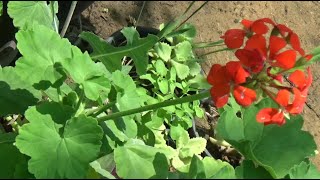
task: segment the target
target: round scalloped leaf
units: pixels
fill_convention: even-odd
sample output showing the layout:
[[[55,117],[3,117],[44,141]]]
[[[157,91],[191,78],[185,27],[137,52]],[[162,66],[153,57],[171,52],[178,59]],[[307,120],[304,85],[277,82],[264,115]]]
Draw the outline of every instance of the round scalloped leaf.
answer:
[[[102,130],[94,118],[82,115],[70,119],[70,112],[61,112],[60,106],[56,104],[46,104],[30,108],[25,114],[30,123],[23,125],[20,129],[19,134],[16,139],[16,145],[21,152],[31,157],[28,163],[29,171],[34,174],[36,178],[84,178],[89,167],[89,163],[96,159],[100,150],[102,135]],[[67,119],[65,126],[61,124],[57,124],[57,122],[63,122]]]

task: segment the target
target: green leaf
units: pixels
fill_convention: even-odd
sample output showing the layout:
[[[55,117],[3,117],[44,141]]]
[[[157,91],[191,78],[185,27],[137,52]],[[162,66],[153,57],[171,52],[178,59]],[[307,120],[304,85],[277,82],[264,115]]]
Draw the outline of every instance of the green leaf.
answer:
[[[98,173],[102,176],[109,179],[117,179],[109,172],[113,172],[112,171],[115,167],[114,157],[113,153],[106,155],[90,163],[90,166]]]
[[[197,179],[202,179],[206,178],[205,172],[205,168],[203,162],[195,155],[193,155],[192,158],[191,163],[189,168],[189,172],[185,175],[182,176],[182,178]]]
[[[139,75],[142,75],[146,73],[148,62],[148,57],[147,53],[154,45],[158,41],[158,37],[150,34],[145,38],[139,38],[138,33],[133,27],[127,27],[122,30],[127,39],[127,45],[122,47],[114,47],[103,40],[99,37],[92,33],[88,32],[82,32],[80,35],[81,38],[88,42],[92,46],[94,51],[91,55],[92,59],[97,59],[101,61],[111,73],[116,70],[121,70],[121,60],[124,56],[131,57],[133,60]]]
[[[129,75],[125,74],[122,72],[118,70],[112,73],[112,75],[111,80],[112,78],[112,83],[125,92],[134,90],[135,88],[136,90],[136,86],[133,80]]]
[[[3,3],[4,2],[0,1],[0,16],[2,16],[3,10]]]
[[[320,173],[316,166],[312,163],[309,161],[308,163],[304,161],[303,161],[298,165],[296,165],[291,169],[289,173],[290,179],[319,179],[320,177]]]
[[[156,60],[155,66],[156,70],[157,73],[162,76],[166,76],[168,71],[168,70],[165,65],[163,61],[161,60]]]
[[[229,164],[226,162],[219,160],[217,160],[211,157],[205,157],[202,161],[204,166],[206,178],[209,179],[234,179],[235,177],[235,171],[233,167]]]
[[[156,52],[159,56],[160,58],[166,62],[171,58],[171,53],[172,49],[171,46],[166,43],[164,43],[161,42],[154,45],[156,46],[154,48]]]
[[[0,116],[2,116],[10,114],[23,114],[28,107],[29,106],[35,105],[41,97],[41,94],[28,84],[23,81],[16,73],[12,67],[8,67],[2,68],[0,66],[0,107],[1,105],[0,112]]]
[[[28,29],[32,27],[36,24],[40,24],[45,26],[51,29],[53,29],[53,23],[52,25],[53,19],[52,14],[50,8],[50,6],[48,6],[46,1],[9,1],[8,4],[8,12],[9,16],[13,19],[14,26],[19,28],[22,29]]]
[[[160,77],[157,81],[157,82],[159,86],[160,91],[164,94],[167,94],[169,89],[169,87],[168,80],[166,79],[160,79]]]
[[[199,63],[195,61],[188,61],[188,62],[187,64],[190,69],[190,74],[191,76],[195,76],[199,74],[200,74],[201,70],[201,67]]]
[[[242,164],[235,169],[237,179],[273,179],[271,175],[262,167],[261,166],[255,167],[255,165],[252,161],[246,160],[245,160],[241,163]]]
[[[145,145],[140,143],[128,143],[123,146],[117,147],[114,151],[114,156],[116,164],[117,169],[117,173],[121,178],[130,179],[139,179],[156,178],[160,178],[162,179],[168,177],[168,164],[167,159],[164,153],[160,149],[150,146]]]
[[[179,155],[180,158],[184,158],[191,157],[196,154],[197,155],[201,154],[205,149],[206,147],[206,143],[207,143],[206,139],[202,138],[198,137],[200,138],[193,138],[188,141],[180,150]]]
[[[224,111],[219,118],[217,126],[217,134],[220,138],[221,137],[226,140],[237,141],[244,140],[245,136],[243,130],[243,123],[242,119],[238,118],[235,114],[232,108],[231,109]]]
[[[28,164],[29,171],[34,174],[36,178],[84,178],[88,169],[89,165],[97,156],[100,150],[102,135],[102,131],[97,122],[96,119],[82,115],[71,118],[69,113],[65,113],[60,114],[57,105],[50,105],[50,109],[41,105],[39,106],[30,108],[25,114],[26,118],[30,123],[23,125],[20,129],[19,134],[16,139],[16,145],[21,152],[31,157]],[[64,127],[59,123],[67,121]]]
[[[175,68],[177,75],[179,78],[179,79],[183,80],[184,79],[189,75],[190,71],[189,67],[186,65],[173,61],[171,61],[172,66]]]
[[[99,69],[98,65],[93,62],[87,52],[83,54],[74,48],[73,52],[74,58],[72,59],[67,59],[63,61],[62,62],[63,67],[67,70],[73,80],[77,83],[82,85],[86,97],[91,100],[96,100],[100,97],[105,97],[109,94],[111,87],[111,86],[110,82],[108,78],[104,76],[104,72]]]
[[[74,53],[78,50],[77,54],[82,52],[77,48],[73,48],[72,52],[70,42],[66,39],[62,39],[57,33],[43,26],[37,26],[30,30],[21,30],[16,34],[17,42],[18,40],[17,47],[19,51],[23,56],[16,63],[15,69],[21,78],[26,82],[32,85],[40,82],[49,82],[51,85],[64,76],[56,70],[56,68],[60,62],[68,59],[72,59]]]
[[[194,54],[193,56],[192,46],[189,41],[184,41],[180,43],[175,46],[174,51],[176,56],[176,60],[179,61],[183,62],[189,60],[191,58],[193,58]]]
[[[14,139],[15,141],[16,134],[12,133],[6,133],[4,134],[0,134],[0,156],[1,162],[5,162],[6,163],[2,165],[0,169],[0,178],[3,179],[24,178],[32,178],[32,175],[28,174],[27,158],[25,155],[21,154],[17,148],[13,145]]]

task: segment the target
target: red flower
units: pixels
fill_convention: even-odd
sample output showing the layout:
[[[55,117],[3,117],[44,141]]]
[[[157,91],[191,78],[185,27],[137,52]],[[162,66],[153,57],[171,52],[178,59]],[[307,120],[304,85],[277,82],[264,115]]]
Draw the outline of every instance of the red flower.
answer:
[[[245,67],[249,69],[249,72],[257,73],[261,71],[263,69],[264,65],[264,57],[262,56],[261,55],[258,50],[252,50],[242,49],[238,49],[235,53],[236,56]]]
[[[225,32],[224,36],[221,36],[221,38],[223,38],[225,43],[228,48],[233,49],[240,48],[243,44],[244,38],[246,34],[246,32],[244,30],[240,29],[230,29]]]
[[[239,104],[245,107],[250,106],[256,99],[256,92],[254,90],[247,88],[243,86],[236,86],[234,89],[233,93],[236,101]]]
[[[307,70],[308,74],[308,77],[305,77],[305,75],[303,71],[299,70],[294,71],[289,77],[288,80],[289,80],[301,91],[303,96],[307,96],[307,94],[308,90],[311,85],[313,80],[310,68],[308,66]]]
[[[278,124],[280,126],[284,124],[285,122],[284,115],[283,111],[280,110],[275,108],[265,108],[263,109],[262,109],[257,113],[256,118],[257,122],[262,123],[264,123],[264,125],[274,124]]]

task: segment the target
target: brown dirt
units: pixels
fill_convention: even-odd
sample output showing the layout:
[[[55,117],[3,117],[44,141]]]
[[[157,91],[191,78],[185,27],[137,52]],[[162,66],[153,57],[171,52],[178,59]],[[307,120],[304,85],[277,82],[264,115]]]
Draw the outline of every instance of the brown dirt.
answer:
[[[209,3],[193,17],[188,21],[196,26],[198,33],[196,41],[217,41],[224,31],[231,28],[240,28],[238,21],[244,18],[252,20],[265,17],[269,17],[280,23],[287,25],[292,29],[300,36],[302,45],[307,52],[315,47],[320,45],[319,21],[320,17],[318,11],[320,4],[319,2],[279,2],[234,2],[215,1]],[[84,29],[92,30],[105,39],[114,32],[129,24],[130,20],[137,19],[142,5],[142,1],[97,1],[82,13],[83,19],[88,21],[94,26],[90,27],[84,27]],[[183,13],[190,2],[184,1],[172,1],[168,2],[164,1],[147,1],[138,24],[141,26],[147,26],[157,28],[161,23],[166,22]],[[313,64],[312,69],[314,78],[314,82],[309,92],[308,102],[303,115],[305,120],[304,129],[310,131],[318,145],[320,145],[320,104],[319,99],[320,91],[319,89],[320,83],[319,79],[320,75],[319,64]],[[207,56],[207,60],[202,67],[207,73],[212,64],[217,63],[224,64],[230,60],[236,59],[232,53],[227,54],[224,52]],[[312,160],[320,170],[320,153]],[[203,3],[198,1],[194,5],[198,7]]]

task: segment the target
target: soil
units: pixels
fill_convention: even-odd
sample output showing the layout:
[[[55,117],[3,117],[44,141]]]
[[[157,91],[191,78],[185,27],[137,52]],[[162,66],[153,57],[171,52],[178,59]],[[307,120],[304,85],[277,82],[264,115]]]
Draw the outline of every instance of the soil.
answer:
[[[265,17],[271,18],[278,23],[284,24],[291,28],[299,35],[302,46],[307,52],[320,45],[319,21],[320,15],[318,12],[320,2],[279,2],[236,2],[214,1],[209,3],[194,16],[187,21],[196,26],[197,32],[196,42],[204,42],[217,41],[225,30],[232,28],[240,28],[239,20],[244,19],[248,19],[253,20]],[[140,26],[144,26],[158,28],[160,24],[171,20],[183,13],[190,3],[187,1],[146,1],[139,20],[138,19],[140,11],[143,5],[143,1],[95,1],[88,9],[83,12],[81,17],[83,30],[92,31],[101,37],[105,39],[114,32],[126,26],[134,24]],[[308,100],[304,109],[303,116],[305,120],[303,129],[309,131],[313,135],[318,146],[320,145],[320,103],[319,98],[320,92],[319,88],[320,84],[319,78],[320,74],[319,64],[318,63],[311,66],[314,82],[309,91]],[[230,60],[236,59],[232,53],[221,52],[206,56],[206,61],[201,65],[206,75],[211,65],[217,63],[224,64]],[[197,121],[196,124],[199,130],[200,135],[210,134],[212,127],[215,123],[218,115],[214,113],[214,108],[210,106],[206,106],[213,110],[211,115],[216,117],[207,116],[207,121]],[[320,153],[312,160],[320,170]],[[219,151],[221,156],[222,150],[216,147],[206,147],[214,150]],[[214,49],[206,49],[196,53],[204,53],[212,51]],[[203,2],[196,1],[194,9],[200,6]],[[74,26],[80,23],[77,21],[73,21]],[[236,156],[235,159],[240,159]]]

